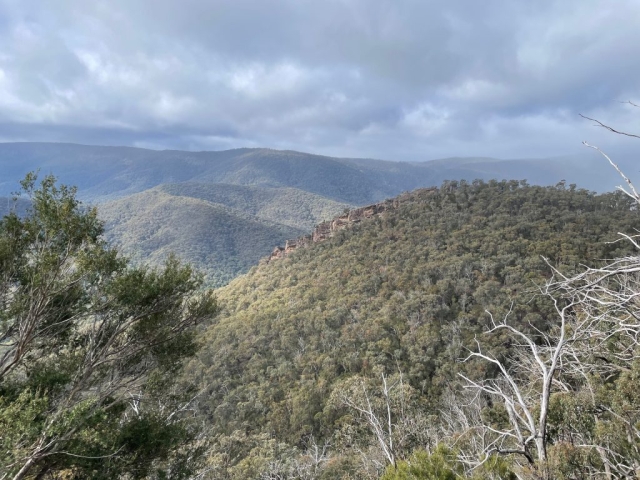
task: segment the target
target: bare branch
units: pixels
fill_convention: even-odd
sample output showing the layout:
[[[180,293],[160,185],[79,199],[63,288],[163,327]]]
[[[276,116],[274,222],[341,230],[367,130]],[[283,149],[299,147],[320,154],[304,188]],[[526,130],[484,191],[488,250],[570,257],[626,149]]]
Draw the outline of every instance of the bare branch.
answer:
[[[629,178],[623,173],[616,163],[613,162],[608,155],[607,155],[600,149],[596,146],[591,145],[584,141],[583,142],[584,145],[597,151],[606,158],[619,174],[625,181],[630,188],[631,192],[629,192],[622,187],[617,187],[624,193],[635,200],[640,203],[640,195],[638,194]]]
[[[603,123],[596,119],[591,118],[584,115],[580,114],[581,117],[589,120],[592,121],[596,122],[597,126],[604,128],[614,133],[627,136],[636,138],[640,138],[640,136],[621,131],[619,131]],[[635,106],[632,102],[627,102],[630,103]]]

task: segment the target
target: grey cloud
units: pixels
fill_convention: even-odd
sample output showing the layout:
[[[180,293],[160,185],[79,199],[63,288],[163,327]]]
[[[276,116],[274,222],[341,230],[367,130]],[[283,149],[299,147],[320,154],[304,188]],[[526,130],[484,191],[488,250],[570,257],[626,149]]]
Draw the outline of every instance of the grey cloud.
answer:
[[[544,0],[537,2],[403,0],[273,0],[184,0],[119,0],[87,2],[64,0],[57,2],[0,0],[0,140],[51,140],[193,149],[262,146],[297,149],[327,154],[415,160],[454,155],[530,156],[560,154],[580,149],[580,139],[594,137],[615,148],[616,141],[591,128],[576,114],[585,113],[633,129],[639,119],[617,102],[638,97],[640,67],[632,60],[640,55],[640,4],[633,0],[605,3],[594,0]]]

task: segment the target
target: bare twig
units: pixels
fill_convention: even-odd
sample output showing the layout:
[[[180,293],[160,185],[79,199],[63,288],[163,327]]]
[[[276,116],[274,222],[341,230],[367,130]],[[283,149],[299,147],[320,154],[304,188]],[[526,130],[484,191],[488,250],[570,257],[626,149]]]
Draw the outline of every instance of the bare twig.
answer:
[[[622,135],[631,137],[640,138],[640,136],[617,130],[603,123],[596,119],[591,118],[584,115],[580,114],[581,117],[592,121],[596,122],[597,126],[604,128],[614,133]],[[635,105],[633,103],[629,102],[633,105]]]

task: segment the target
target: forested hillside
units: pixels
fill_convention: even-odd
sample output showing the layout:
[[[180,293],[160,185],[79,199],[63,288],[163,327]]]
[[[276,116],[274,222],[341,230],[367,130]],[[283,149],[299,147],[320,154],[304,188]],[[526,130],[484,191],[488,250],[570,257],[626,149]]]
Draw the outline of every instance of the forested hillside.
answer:
[[[102,205],[99,209],[99,215],[106,223],[107,230],[106,237],[119,247],[120,251],[134,260],[137,264],[162,265],[171,254],[194,265],[204,274],[207,285],[221,285],[227,283],[241,272],[246,271],[271,250],[271,246],[280,242],[284,238],[294,237],[305,231],[300,229],[258,218],[242,211],[189,196],[173,196],[160,189],[153,189]]]
[[[397,162],[367,159],[339,158],[298,152],[256,148],[198,152],[52,143],[0,143],[0,195],[9,195],[26,172],[54,173],[61,183],[77,186],[79,198],[98,206],[99,214],[107,223],[107,238],[139,264],[160,265],[170,251],[203,271],[210,286],[223,286],[288,239],[311,231],[314,225],[342,213],[345,209],[375,203],[413,189],[438,185],[449,179],[529,178],[530,183],[542,185],[575,184],[600,191],[607,189],[617,181],[614,171],[587,149],[578,157],[505,160],[490,158],[454,158],[416,162]]]
[[[509,321],[529,332],[550,332],[559,321],[551,300],[538,290],[551,275],[551,265],[566,273],[628,253],[628,243],[615,242],[618,232],[632,232],[640,223],[633,201],[620,193],[598,195],[571,187],[534,187],[518,181],[447,182],[435,190],[419,190],[400,197],[396,208],[339,232],[329,240],[296,250],[289,256],[260,265],[217,292],[222,313],[204,333],[198,360],[189,364],[184,381],[203,389],[198,411],[208,426],[210,478],[378,478],[389,461],[366,415],[367,405],[380,413],[384,425],[385,405],[390,405],[393,418],[395,461],[420,458],[422,448],[432,452],[430,463],[442,457],[445,466],[456,450],[433,450],[434,446],[461,433],[452,420],[445,429],[445,407],[463,406],[465,395],[458,372],[476,380],[496,374],[495,368],[483,361],[461,361],[482,342],[485,351],[508,360],[520,344],[505,334],[483,335],[489,324],[488,310],[498,319],[510,311]],[[513,455],[486,463],[476,474],[510,479]],[[563,416],[556,410],[550,444],[559,441],[569,410]],[[505,411],[489,404],[481,414],[504,419]],[[461,478],[454,465],[452,476],[396,478]],[[383,379],[393,386],[392,395],[383,391]],[[579,461],[598,462],[590,457]]]
[[[319,221],[331,218],[349,208],[348,204],[340,203],[298,189],[257,187],[221,184],[183,183],[161,185],[143,192],[101,204],[98,208],[99,215],[106,223],[106,237],[124,253],[139,264],[161,265],[171,253],[192,264],[204,273],[207,284],[215,286],[224,285],[241,273],[245,272],[261,258],[270,253],[274,246],[306,233]]]
[[[226,184],[219,184],[193,183],[185,183],[160,185],[157,189],[168,194],[179,197],[195,198],[241,211],[247,214],[274,224],[280,224],[309,232],[319,221],[332,218],[346,209],[353,208],[352,204],[337,202],[321,196],[299,189],[287,187],[262,187]]]
[[[401,162],[366,159],[337,158],[300,152],[255,148],[197,152],[173,150],[158,151],[140,148],[97,146],[57,143],[0,143],[0,195],[6,195],[15,190],[16,183],[28,172],[39,169],[44,174],[54,173],[62,183],[78,186],[81,199],[99,202],[132,194],[163,184],[189,182],[298,188],[336,201],[358,205],[372,203],[416,188],[437,185],[445,180],[458,179],[527,178],[533,184],[554,185],[561,180],[598,191],[606,191],[618,181],[617,177],[597,155],[586,149],[583,154],[572,157],[526,159],[452,158],[437,160],[416,157],[415,162]],[[633,173],[635,160],[621,158],[621,166]]]

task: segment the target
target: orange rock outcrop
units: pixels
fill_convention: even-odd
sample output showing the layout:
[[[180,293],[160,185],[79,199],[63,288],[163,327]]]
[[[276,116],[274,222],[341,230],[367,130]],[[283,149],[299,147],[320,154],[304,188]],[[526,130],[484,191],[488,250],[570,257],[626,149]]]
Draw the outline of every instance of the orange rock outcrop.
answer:
[[[395,199],[393,200],[386,200],[382,202],[358,208],[350,211],[329,221],[323,222],[316,226],[311,234],[292,240],[286,242],[284,247],[280,246],[275,247],[268,260],[270,261],[284,257],[296,249],[331,238],[336,232],[360,221],[380,215],[389,210],[397,207],[399,200]]]

